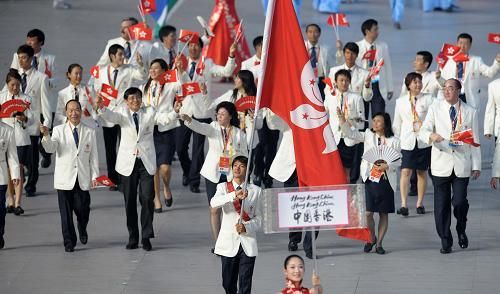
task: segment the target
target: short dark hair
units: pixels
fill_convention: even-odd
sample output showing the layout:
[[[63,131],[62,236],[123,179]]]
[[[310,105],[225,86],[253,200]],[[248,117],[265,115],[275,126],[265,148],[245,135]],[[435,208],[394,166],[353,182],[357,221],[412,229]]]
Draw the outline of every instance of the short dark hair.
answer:
[[[108,50],[108,55],[110,59],[111,57],[111,55],[116,55],[118,51],[119,49],[120,51],[120,49],[124,51],[125,50],[124,47],[118,44],[114,44],[110,46]]]
[[[21,75],[19,73],[17,69],[11,68],[10,68],[8,73],[7,74],[6,79],[6,83],[8,83],[11,79],[15,79],[19,81],[20,83],[22,80]]]
[[[80,110],[82,110],[82,107],[80,102],[74,99],[70,99],[70,100],[66,102],[65,107],[65,111],[66,111],[69,104],[69,103],[74,102],[78,104]]]
[[[68,67],[67,73],[69,74],[71,73],[73,69],[78,67],[79,68],[83,71],[83,67],[79,64],[75,63],[71,64]]]
[[[446,82],[451,80],[452,81],[454,82],[457,89],[460,90],[461,90],[462,86],[461,82],[457,79],[453,78],[449,78],[451,79],[446,80]]]
[[[247,167],[248,167],[248,158],[246,156],[242,155],[239,155],[235,157],[232,162],[232,167],[234,167],[235,162],[239,162],[243,164]]]
[[[368,29],[368,31],[372,29],[373,26],[377,26],[378,24],[378,22],[374,19],[368,19],[364,21],[361,26],[361,30],[363,34],[363,36],[366,36],[366,32]]]
[[[422,79],[422,75],[416,72],[411,72],[407,74],[404,81],[406,87],[409,91],[409,86],[411,83],[413,81],[417,79],[423,80]]]
[[[427,69],[431,66],[433,59],[433,55],[428,51],[418,51],[417,54],[418,55],[422,56],[424,61],[428,63]]]
[[[347,77],[351,82],[351,72],[350,74],[349,70],[343,69],[341,69],[336,72],[334,77],[335,81],[336,81],[339,76],[343,76]]]
[[[287,256],[284,261],[284,269],[286,269],[289,262],[292,258],[298,258],[304,265],[304,260],[301,256],[294,254]]]
[[[133,25],[137,24],[140,22],[134,17],[127,17],[123,19],[122,20],[121,22],[129,21],[133,23]]]
[[[160,41],[164,42],[163,41],[163,38],[168,36],[172,33],[176,34],[176,29],[174,26],[168,25],[164,25],[166,26],[163,26],[159,29],[158,34]]]
[[[359,46],[354,42],[348,42],[344,45],[343,50],[344,54],[346,50],[348,50],[356,54],[357,56],[359,53]]]
[[[223,108],[228,112],[231,117],[230,123],[231,125],[239,128],[239,124],[240,124],[237,111],[235,106],[232,102],[224,101],[223,101],[216,106],[216,114],[219,110],[219,109]]]
[[[457,42],[460,39],[467,39],[471,42],[469,43],[472,43],[472,39],[473,40],[471,35],[467,33],[460,33],[457,37]]]
[[[308,24],[305,29],[306,33],[310,27],[315,27],[317,28],[319,33],[321,34],[321,28],[318,24],[314,23],[310,23],[312,24]]]
[[[263,36],[256,36],[258,37],[254,38],[253,43],[253,47],[255,48],[260,45],[261,47],[263,43]]]
[[[20,54],[27,54],[30,58],[34,56],[34,49],[30,46],[25,44],[23,45],[22,45],[18,48],[17,52],[18,56]]]
[[[39,29],[32,29],[27,33],[27,37],[31,38],[36,37],[38,41],[41,45],[44,45],[45,39],[45,34]]]
[[[139,88],[135,87],[129,87],[124,93],[124,99],[127,100],[130,95],[138,95],[142,100],[142,92]]]
[[[384,120],[384,136],[387,138],[393,137],[394,135],[392,128],[392,126],[391,119],[389,114],[385,112],[378,112],[374,114],[373,113],[372,119],[373,119],[378,116],[382,116]]]

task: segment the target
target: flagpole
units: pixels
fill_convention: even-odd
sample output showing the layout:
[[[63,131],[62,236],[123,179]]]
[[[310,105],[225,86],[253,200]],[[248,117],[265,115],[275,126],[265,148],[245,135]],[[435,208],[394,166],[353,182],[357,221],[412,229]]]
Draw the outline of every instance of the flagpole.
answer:
[[[313,263],[313,271],[316,275],[318,274],[317,267],[317,256],[316,251],[317,253],[316,242],[316,236],[315,231],[312,227],[310,230],[312,243],[312,247]]]
[[[262,86],[265,76],[265,69],[267,62],[267,51],[269,44],[270,34],[274,8],[275,8],[275,0],[270,0],[268,4],[266,15],[264,32],[263,37],[263,42],[261,58],[261,69],[258,79],[259,82],[257,86],[256,103],[254,111],[254,117],[252,127],[252,131],[250,135],[249,152],[248,161],[251,162],[253,148],[252,148],[254,139],[256,122],[257,115],[259,110],[262,92]],[[246,172],[245,181],[242,188],[245,192],[247,187],[250,176],[250,172]],[[243,199],[241,207],[239,223],[243,222],[242,221],[244,209],[243,208]]]

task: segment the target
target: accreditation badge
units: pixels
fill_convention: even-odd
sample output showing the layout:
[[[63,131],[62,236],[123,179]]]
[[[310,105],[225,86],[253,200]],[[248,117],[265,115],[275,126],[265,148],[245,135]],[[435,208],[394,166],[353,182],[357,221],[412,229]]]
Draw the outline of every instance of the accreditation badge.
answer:
[[[230,161],[231,161],[228,153],[226,152],[220,156],[219,161],[218,167],[221,174],[228,175],[230,171]]]
[[[379,171],[374,164],[370,172],[369,180],[373,182],[379,183],[381,178],[383,174],[383,171]]]
[[[456,133],[458,132],[453,132],[450,136],[449,146],[453,147],[457,147],[465,145],[464,144],[464,142],[457,140],[455,140],[456,136]]]

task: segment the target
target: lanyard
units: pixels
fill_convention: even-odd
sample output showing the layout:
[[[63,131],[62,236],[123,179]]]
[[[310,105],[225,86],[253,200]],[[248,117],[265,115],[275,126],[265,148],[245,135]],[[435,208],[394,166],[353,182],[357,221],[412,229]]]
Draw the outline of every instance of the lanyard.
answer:
[[[454,132],[457,128],[458,126],[458,130],[461,130],[462,121],[461,110],[461,103],[459,99],[458,106],[458,111],[454,118],[452,119],[450,118],[452,128],[452,132]],[[458,124],[457,122],[458,119]]]
[[[347,94],[345,93],[340,93],[340,105],[341,111],[345,112],[344,113],[344,117],[347,119],[348,118],[348,114],[349,110],[348,107],[348,103]],[[346,96],[343,95],[345,94]]]
[[[149,106],[153,106],[158,107],[160,98],[164,87],[164,85],[160,85],[158,88],[158,82],[154,81],[155,83],[155,95],[152,94],[153,91],[152,90],[153,88],[151,84],[149,88],[148,87],[148,92],[147,96],[148,100],[148,104]],[[153,105],[151,103],[152,99],[154,102],[154,98],[156,97],[156,103]]]
[[[223,153],[225,153],[228,149],[227,147],[229,142],[229,145],[232,145],[232,127],[229,128],[229,130],[228,132],[226,128],[226,132],[221,126],[221,133],[223,149]]]
[[[416,105],[417,101],[416,97],[412,97],[410,94],[410,101],[412,112],[413,117],[413,121],[416,122],[420,121],[420,119],[416,110]]]

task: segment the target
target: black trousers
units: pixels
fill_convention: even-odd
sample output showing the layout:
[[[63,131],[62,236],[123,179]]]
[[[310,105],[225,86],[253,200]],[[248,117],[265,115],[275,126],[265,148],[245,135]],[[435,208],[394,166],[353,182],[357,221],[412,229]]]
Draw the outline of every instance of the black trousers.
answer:
[[[91,201],[89,191],[85,191],[81,190],[77,180],[72,190],[57,190],[59,209],[61,220],[62,233],[64,242],[64,246],[75,246],[77,241],[77,236],[75,230],[73,219],[73,211],[77,218],[78,228],[80,232],[86,229],[89,220],[90,210],[90,203]]]
[[[120,126],[116,125],[112,127],[102,127],[104,140],[106,160],[107,169],[108,173],[108,177],[116,184],[120,184],[120,176],[115,170],[117,154],[117,145],[120,134]]]
[[[254,156],[254,165],[255,163],[254,175],[264,180],[272,183],[272,178],[268,174],[268,172],[276,154],[277,150],[277,146],[280,134],[278,130],[270,130],[267,124],[267,119],[264,119],[262,128],[257,131],[259,143],[254,150],[253,154]]]
[[[39,175],[39,158],[40,136],[30,136],[31,144],[30,155],[29,153],[27,166],[28,172],[28,178],[26,182],[25,189],[26,193],[32,193],[36,192],[36,185],[38,181]]]
[[[139,239],[137,206],[138,190],[139,192],[139,201],[141,205],[141,217],[142,239],[154,238],[153,224],[154,202],[154,176],[149,174],[140,159],[136,159],[133,170],[130,176],[121,176],[122,191],[124,195],[127,224],[127,226],[129,233],[129,242],[138,243]]]
[[[246,255],[241,245],[240,246],[238,252],[235,257],[229,257],[221,256],[222,270],[222,284],[226,294],[250,294],[251,292],[253,271],[256,257],[250,257]],[[238,292],[237,287],[238,277],[239,279],[239,290]]]
[[[456,229],[458,234],[465,233],[466,228],[467,216],[469,205],[467,198],[467,189],[469,181],[468,177],[464,178],[456,176],[454,172],[449,177],[443,177],[433,176],[434,192],[434,212],[436,229],[442,243],[442,248],[450,248],[453,243],[453,239],[450,228],[451,224],[451,207],[453,204],[453,213],[457,221]]]
[[[176,150],[183,172],[183,176],[187,178],[190,186],[195,187],[199,187],[200,183],[200,172],[205,158],[204,150],[205,136],[192,131],[181,122],[181,126],[176,129]],[[213,119],[197,119],[194,117],[192,118],[203,123],[210,123]],[[191,160],[189,156],[189,144],[191,137],[192,134],[192,149]]]
[[[360,165],[362,160],[362,156],[364,151],[364,143],[354,144],[354,152],[353,156],[352,167],[350,170],[350,174],[345,176],[348,176],[351,184],[355,184],[358,180],[360,176]]]
[[[7,185],[0,185],[0,237],[3,237],[4,233],[5,226],[6,208],[6,204],[5,206],[6,200],[6,195]]]

